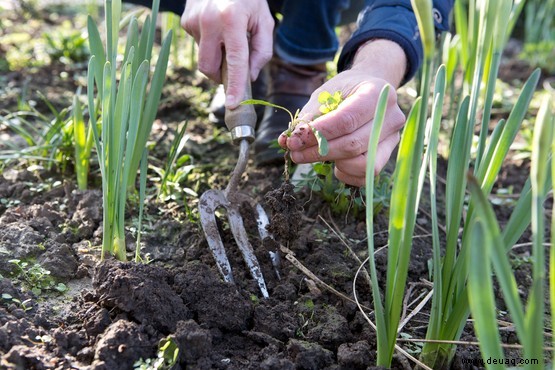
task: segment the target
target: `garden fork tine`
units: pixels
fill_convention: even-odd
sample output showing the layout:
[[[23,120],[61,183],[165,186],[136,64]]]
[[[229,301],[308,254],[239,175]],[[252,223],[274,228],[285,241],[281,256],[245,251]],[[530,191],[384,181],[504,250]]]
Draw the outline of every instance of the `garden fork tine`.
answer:
[[[232,271],[216,222],[215,211],[221,207],[226,209],[231,230],[237,244],[246,262],[252,276],[257,282],[264,298],[270,297],[259,264],[249,240],[239,211],[239,207],[242,201],[251,199],[236,192],[239,181],[246,168],[248,160],[249,145],[254,139],[254,131],[256,123],[256,114],[252,105],[241,105],[232,111],[226,108],[225,117],[225,122],[231,134],[234,144],[241,145],[237,164],[232,174],[228,185],[224,191],[211,189],[203,193],[200,199],[199,208],[201,223],[209,246],[215,259],[216,263],[226,282],[234,282]],[[261,206],[256,204],[257,220],[259,226],[259,231],[262,239],[268,235],[265,228],[267,217]],[[227,81],[227,67],[224,54],[224,62],[222,66],[222,79],[225,85]],[[245,99],[251,99],[251,92],[250,81],[247,81]]]

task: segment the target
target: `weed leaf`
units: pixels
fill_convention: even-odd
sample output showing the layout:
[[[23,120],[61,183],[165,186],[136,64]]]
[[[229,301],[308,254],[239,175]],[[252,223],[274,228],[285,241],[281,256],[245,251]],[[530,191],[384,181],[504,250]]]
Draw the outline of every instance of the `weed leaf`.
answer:
[[[318,152],[320,156],[325,156],[328,154],[329,150],[327,139],[323,136],[321,132],[317,130],[311,125],[310,126],[310,127],[317,140],[318,144]]]
[[[281,109],[290,113],[291,115],[291,112],[286,108],[282,106],[271,103],[263,100],[255,99],[248,99],[243,101],[239,104],[244,105],[261,105],[268,106],[276,108]]]

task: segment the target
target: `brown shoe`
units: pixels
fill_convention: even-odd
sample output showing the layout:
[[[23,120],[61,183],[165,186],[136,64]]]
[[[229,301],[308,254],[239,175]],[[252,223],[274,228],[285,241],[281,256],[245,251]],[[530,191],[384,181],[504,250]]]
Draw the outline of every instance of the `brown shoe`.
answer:
[[[268,75],[268,93],[266,100],[272,103],[289,109],[293,114],[307,103],[312,93],[325,82],[327,73],[325,64],[306,66],[292,65],[274,56],[265,70]],[[287,129],[290,121],[289,115],[283,110],[265,106],[263,118],[258,127],[254,144],[255,156],[255,164],[260,165],[270,165],[283,163],[283,154],[275,143],[281,133]]]

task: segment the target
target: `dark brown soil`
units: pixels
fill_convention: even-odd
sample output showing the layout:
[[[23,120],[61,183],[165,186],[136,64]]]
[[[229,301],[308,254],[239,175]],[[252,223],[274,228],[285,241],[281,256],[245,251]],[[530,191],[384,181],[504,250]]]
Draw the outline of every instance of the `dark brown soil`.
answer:
[[[299,236],[300,229],[302,218],[302,209],[298,203],[296,197],[294,190],[295,186],[289,182],[283,182],[279,188],[268,192],[265,196],[266,203],[271,212],[270,224],[268,228],[270,233],[280,242],[294,242]]]

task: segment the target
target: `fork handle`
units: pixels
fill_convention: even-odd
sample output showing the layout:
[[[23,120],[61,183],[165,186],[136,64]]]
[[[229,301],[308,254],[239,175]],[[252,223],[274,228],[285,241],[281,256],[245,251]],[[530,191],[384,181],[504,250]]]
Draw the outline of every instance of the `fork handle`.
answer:
[[[225,123],[231,134],[234,144],[238,145],[241,141],[246,140],[250,143],[255,139],[255,129],[257,117],[252,103],[247,105],[240,105],[234,109],[225,108]],[[221,75],[224,86],[224,90],[227,92],[228,75],[228,69],[226,57],[226,53],[223,52]],[[247,100],[252,98],[250,78],[247,66],[247,77],[245,83],[245,93],[241,101]]]

